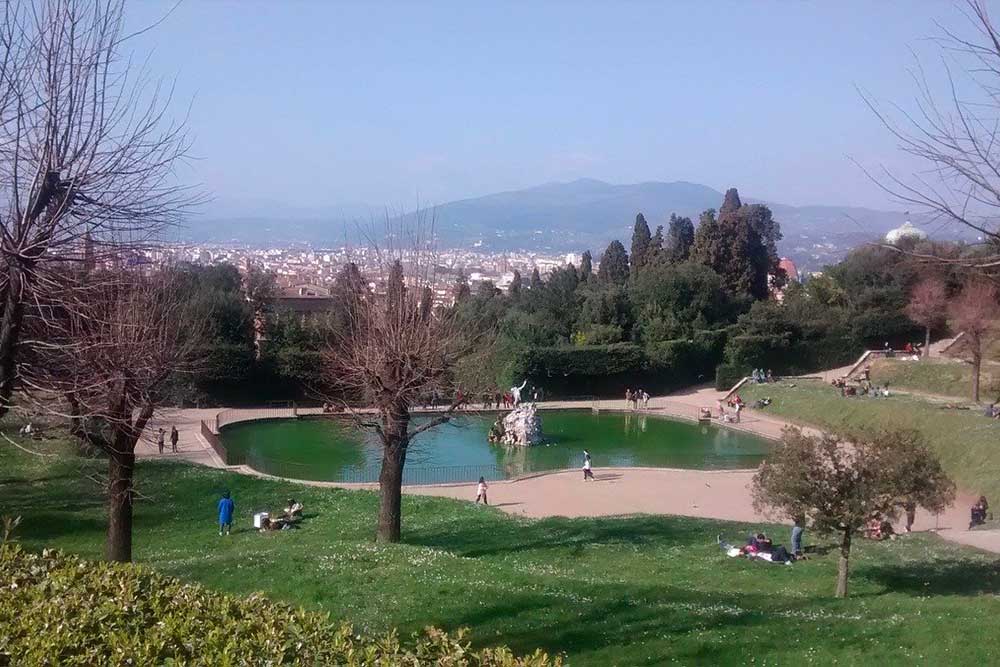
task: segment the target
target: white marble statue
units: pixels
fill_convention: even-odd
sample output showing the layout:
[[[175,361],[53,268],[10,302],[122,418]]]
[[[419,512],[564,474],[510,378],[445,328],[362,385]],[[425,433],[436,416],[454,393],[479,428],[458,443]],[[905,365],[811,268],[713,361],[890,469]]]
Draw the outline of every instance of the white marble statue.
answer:
[[[511,394],[513,398],[513,403],[516,408],[521,402],[521,392],[525,387],[527,383],[527,380],[525,380],[520,387],[510,387]]]
[[[504,416],[499,417],[490,430],[488,437],[489,442],[511,446],[530,446],[538,444],[543,440],[542,429],[542,422],[535,405],[531,403],[525,403]]]

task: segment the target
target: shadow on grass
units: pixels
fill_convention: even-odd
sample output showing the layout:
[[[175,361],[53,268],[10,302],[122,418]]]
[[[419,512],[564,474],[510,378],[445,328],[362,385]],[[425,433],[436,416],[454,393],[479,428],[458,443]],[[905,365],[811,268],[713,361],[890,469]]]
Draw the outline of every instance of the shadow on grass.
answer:
[[[1000,594],[1000,561],[983,562],[957,559],[943,559],[922,563],[912,563],[896,565],[885,565],[865,567],[861,573],[866,578],[885,587],[887,592],[899,592],[915,595],[961,595],[968,596]]]
[[[547,549],[572,547],[581,549],[588,546],[614,544],[640,545],[661,542],[688,544],[704,544],[715,541],[706,530],[704,522],[697,524],[682,518],[642,517],[603,519],[548,519],[526,523],[511,521],[497,522],[484,531],[481,526],[452,524],[430,527],[405,536],[404,541],[416,545],[443,549],[469,557],[478,557]]]

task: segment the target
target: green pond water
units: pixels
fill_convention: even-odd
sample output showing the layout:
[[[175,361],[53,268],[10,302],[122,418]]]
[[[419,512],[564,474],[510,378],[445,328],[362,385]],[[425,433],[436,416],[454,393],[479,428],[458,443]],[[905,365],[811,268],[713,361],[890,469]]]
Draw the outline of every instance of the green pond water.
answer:
[[[532,447],[508,448],[487,443],[487,433],[496,416],[463,416],[420,435],[409,445],[403,481],[410,484],[471,481],[483,476],[492,480],[509,478],[533,472],[582,467],[584,448],[590,451],[596,473],[602,468],[634,466],[700,469],[731,469],[756,467],[769,450],[768,440],[728,429],[637,414],[582,411],[541,412],[546,443]],[[311,417],[307,418],[239,423],[224,427],[221,434],[231,463],[246,463],[263,472],[300,479],[354,482],[377,481],[382,449],[373,435],[358,431],[351,423],[332,417]],[[414,426],[418,426],[426,417],[414,417]]]

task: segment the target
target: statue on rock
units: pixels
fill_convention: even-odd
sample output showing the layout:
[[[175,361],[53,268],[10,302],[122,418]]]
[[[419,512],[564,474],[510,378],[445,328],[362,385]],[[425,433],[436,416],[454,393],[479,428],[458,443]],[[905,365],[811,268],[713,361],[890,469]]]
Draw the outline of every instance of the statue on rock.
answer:
[[[525,380],[520,387],[510,387],[511,394],[513,398],[513,403],[515,407],[519,406],[521,402],[521,392],[525,387],[527,383],[527,380]]]
[[[506,415],[498,418],[490,430],[488,437],[490,443],[501,444],[513,446],[531,446],[542,442],[542,424],[535,405],[530,402],[519,406]]]

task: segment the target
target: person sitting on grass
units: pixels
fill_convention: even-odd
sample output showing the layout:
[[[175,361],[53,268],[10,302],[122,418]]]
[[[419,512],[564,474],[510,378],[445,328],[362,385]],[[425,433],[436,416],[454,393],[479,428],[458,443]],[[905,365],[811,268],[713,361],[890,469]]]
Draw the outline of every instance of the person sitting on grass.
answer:
[[[970,520],[969,529],[971,529],[976,526],[985,524],[989,505],[985,496],[981,496],[972,507],[970,511]]]
[[[287,506],[283,510],[284,515],[291,518],[297,517],[301,517],[304,507],[302,503],[290,498],[287,502]]]

